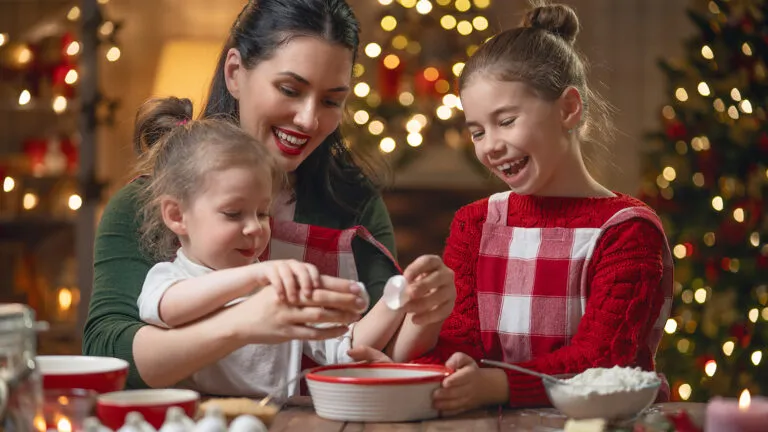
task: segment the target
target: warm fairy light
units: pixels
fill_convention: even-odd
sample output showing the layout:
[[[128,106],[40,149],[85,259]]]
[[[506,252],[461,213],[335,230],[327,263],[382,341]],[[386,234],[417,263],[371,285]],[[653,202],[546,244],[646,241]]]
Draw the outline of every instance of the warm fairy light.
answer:
[[[671,334],[673,334],[677,329],[678,325],[676,320],[672,318],[668,318],[666,322],[664,329],[666,333]]]
[[[18,101],[19,105],[24,105],[28,104],[31,100],[31,94],[28,89],[24,89],[20,94]]]
[[[80,51],[80,46],[79,42],[75,41],[73,41],[67,46],[66,51],[67,55],[72,56],[73,56],[77,55]]]
[[[752,323],[756,323],[759,317],[759,310],[756,308],[752,308],[748,313],[748,318]]]
[[[733,212],[733,219],[740,223],[744,222],[745,216],[744,210],[741,208],[736,208]]]
[[[463,111],[463,107],[460,99],[458,99],[455,108],[461,111]]]
[[[407,37],[403,35],[398,35],[393,38],[391,43],[393,47],[399,50],[403,50],[404,49],[408,46],[408,42],[409,42]]]
[[[718,6],[714,1],[710,1],[708,5],[709,11],[713,14],[719,14],[720,12],[720,10]]]
[[[370,122],[368,128],[369,132],[374,135],[380,135],[384,130],[384,125],[382,122],[378,120],[373,120],[375,121]]]
[[[71,85],[77,82],[78,78],[78,74],[76,70],[74,69],[70,69],[67,73],[65,77],[65,83]]]
[[[676,97],[679,101],[684,102],[688,100],[688,95],[685,89],[683,88],[680,88],[676,89],[675,94]]]
[[[31,50],[28,47],[24,46],[18,50],[17,57],[17,62],[22,65],[24,65],[28,63],[32,60],[33,54]]]
[[[732,272],[732,273],[736,273],[739,271],[740,267],[740,263],[739,259],[735,258],[729,260],[728,265],[728,270]]]
[[[393,54],[389,54],[384,58],[383,63],[386,68],[391,69],[396,69],[400,64],[400,59],[397,55]]]
[[[723,101],[719,98],[718,98],[713,101],[713,107],[719,112],[724,112],[725,110],[725,105]]]
[[[670,187],[668,187],[661,190],[660,189],[660,194],[664,199],[669,200],[673,199],[674,197],[674,190]]]
[[[742,52],[747,56],[752,56],[752,50],[749,44],[750,43],[744,42],[742,46]]]
[[[415,114],[412,118],[421,124],[422,128],[427,126],[428,122],[428,120],[426,116],[422,114]]]
[[[728,341],[723,344],[722,348],[723,352],[726,356],[731,356],[733,352],[735,347],[735,343],[732,341]]]
[[[72,210],[77,210],[82,206],[83,202],[82,198],[77,194],[72,194],[68,199],[68,207]]]
[[[688,148],[686,142],[681,140],[678,140],[675,144],[675,150],[676,150],[678,154],[684,155],[688,153]]]
[[[364,51],[365,51],[366,55],[372,58],[378,57],[381,54],[382,50],[381,46],[376,43],[371,43],[367,44]]]
[[[354,87],[353,91],[355,95],[359,97],[363,97],[367,96],[370,92],[370,87],[367,83],[363,82],[357,83]]]
[[[370,107],[374,108],[378,107],[381,103],[381,98],[379,94],[373,91],[368,95],[367,99],[366,97],[366,102]]]
[[[730,93],[732,99],[737,102],[741,100],[741,96],[740,92],[737,88],[733,88]]]
[[[71,20],[69,21],[74,21],[78,19],[79,18],[81,14],[80,10],[78,6],[73,6],[69,11],[67,15],[67,19]]]
[[[714,245],[716,241],[716,237],[714,232],[708,232],[703,236],[703,240],[706,245],[710,247],[714,246]]]
[[[424,70],[423,74],[424,78],[428,81],[434,82],[435,81],[439,78],[439,72],[436,68],[432,67],[429,67]]]
[[[67,108],[67,99],[63,96],[56,96],[53,101],[52,106],[53,111],[58,114],[63,113]]]
[[[683,338],[678,341],[677,346],[678,351],[682,353],[686,353],[690,348],[690,342],[687,338]]]
[[[473,19],[472,24],[475,29],[479,31],[483,31],[487,29],[489,25],[488,19],[482,16],[478,16]]]
[[[119,59],[121,55],[121,51],[117,46],[113,46],[107,51],[106,56],[107,60],[111,62],[116,62],[114,61],[120,60]]]
[[[406,49],[407,52],[414,55],[420,53],[421,51],[421,44],[417,41],[409,41],[407,46]]]
[[[490,5],[490,0],[474,0],[474,4],[477,8],[481,9],[485,9],[489,7]]]
[[[22,202],[23,208],[26,210],[30,210],[37,206],[38,202],[38,197],[33,193],[26,193],[23,197]]]
[[[407,135],[407,143],[412,147],[417,147],[421,145],[423,141],[423,136],[419,133],[411,133]]]
[[[359,110],[354,113],[353,118],[356,123],[360,125],[367,123],[370,117],[369,113],[367,111],[363,110]]]
[[[436,0],[436,3],[441,6],[448,6],[453,1],[451,0]]]
[[[750,238],[749,240],[750,244],[754,247],[758,247],[760,243],[760,236],[759,232],[754,232],[750,234]]]
[[[455,5],[456,9],[461,12],[465,12],[471,8],[471,4],[469,0],[456,0]]]
[[[417,0],[399,0],[399,2],[403,7],[408,8],[412,8],[416,6],[417,2]]]
[[[386,31],[392,31],[396,28],[398,23],[397,22],[396,18],[390,15],[389,15],[382,18],[380,24],[382,29]]]
[[[447,120],[451,118],[452,114],[452,110],[451,108],[444,105],[440,105],[436,110],[436,116],[442,120]]]
[[[113,33],[115,27],[113,22],[111,21],[106,21],[100,26],[99,31],[103,36],[108,36]]]
[[[685,258],[687,255],[687,250],[685,246],[681,244],[677,244],[673,249],[673,253],[676,258],[681,259]]]
[[[104,5],[108,3],[109,3],[110,0],[98,0],[98,3],[102,5]]]
[[[427,15],[431,12],[433,7],[432,3],[428,0],[419,0],[416,5],[416,8],[417,12],[423,15]]]
[[[379,0],[379,2],[380,4],[385,6],[390,5],[392,4],[393,0]]]
[[[443,79],[439,79],[435,84],[435,90],[439,93],[443,94],[447,93],[450,89],[450,84],[447,80]]]
[[[447,107],[455,108],[459,101],[459,99],[457,95],[450,93],[452,94],[447,94],[443,97],[442,101],[444,105],[449,106]]]
[[[701,49],[701,55],[706,59],[710,60],[714,58],[714,54],[712,50],[708,45],[704,45]]]
[[[662,109],[662,113],[663,117],[669,120],[670,120],[674,119],[676,114],[673,107],[669,105],[667,105]]]
[[[751,360],[755,366],[758,366],[760,363],[762,359],[762,351],[754,351],[751,356]]]
[[[409,92],[401,92],[398,98],[399,102],[403,105],[405,106],[409,106],[413,104],[415,100],[415,98],[413,94]]]
[[[663,175],[666,180],[671,182],[675,180],[676,176],[676,172],[673,167],[665,167],[663,171]]]
[[[692,176],[692,180],[694,184],[698,187],[703,187],[705,184],[705,178],[703,174],[697,172]]]
[[[423,127],[421,123],[417,120],[412,118],[406,124],[406,130],[410,133],[417,133],[421,131]]]
[[[443,28],[447,30],[450,30],[456,27],[457,23],[457,21],[455,17],[451,15],[445,15],[440,19],[440,23]]]
[[[699,93],[703,96],[708,96],[712,93],[710,93],[710,89],[707,83],[702,81],[698,85],[697,89]]]
[[[3,191],[6,192],[12,192],[15,187],[15,181],[12,177],[8,176],[4,178],[3,183]]]
[[[39,432],[43,432],[47,430],[47,424],[43,416],[39,414],[35,416],[33,420],[34,430]]]
[[[727,109],[728,116],[735,120],[737,120],[739,117],[738,111],[736,107],[732,105]]]
[[[744,389],[741,394],[738,401],[739,409],[743,411],[748,409],[750,406],[751,402],[751,398],[750,393],[748,389]]]
[[[680,385],[678,389],[678,393],[681,399],[685,401],[689,399],[692,393],[692,388],[689,384],[685,383],[681,385]]]
[[[715,360],[710,360],[705,363],[705,374],[710,377],[712,377],[716,372],[717,368],[717,364]]]
[[[473,29],[473,28],[472,24],[468,21],[467,20],[463,20],[457,23],[457,30],[459,34],[466,36],[472,33]]]
[[[396,148],[396,143],[394,139],[390,137],[384,137],[380,142],[379,147],[381,151],[385,153],[389,153],[393,152]]]
[[[0,33],[0,47],[1,47],[7,43],[9,37],[7,33]]]
[[[748,100],[744,100],[739,104],[740,106],[741,111],[747,114],[751,114],[753,112],[751,102]]]
[[[57,428],[58,432],[72,432],[72,427],[71,422],[65,417],[60,418],[57,423]]]
[[[662,175],[658,175],[656,181],[657,186],[661,189],[665,189],[665,188],[669,187],[669,183]]]
[[[58,292],[58,304],[61,310],[65,311],[69,310],[72,305],[73,297],[72,292],[67,288],[60,288]]]
[[[712,199],[712,207],[717,211],[722,211],[724,207],[724,203],[722,197],[718,196],[717,196]]]
[[[706,302],[707,296],[707,290],[703,288],[700,288],[695,291],[694,295],[694,299],[700,304],[702,304]]]

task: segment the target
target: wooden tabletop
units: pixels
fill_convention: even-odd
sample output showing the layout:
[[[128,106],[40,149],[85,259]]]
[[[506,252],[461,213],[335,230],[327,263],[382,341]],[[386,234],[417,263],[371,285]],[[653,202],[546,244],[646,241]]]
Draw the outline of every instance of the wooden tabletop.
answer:
[[[566,418],[556,410],[551,408],[512,410],[484,409],[472,411],[458,416],[408,423],[365,423],[340,422],[322,419],[316,415],[308,398],[293,398],[277,416],[270,428],[270,432],[286,432],[303,431],[326,432],[433,432],[468,431],[501,431],[546,432],[562,431]],[[703,417],[706,404],[690,403],[670,403],[654,405],[647,412],[673,413],[684,409],[698,423]],[[618,430],[631,430],[631,426],[627,429],[615,429]]]

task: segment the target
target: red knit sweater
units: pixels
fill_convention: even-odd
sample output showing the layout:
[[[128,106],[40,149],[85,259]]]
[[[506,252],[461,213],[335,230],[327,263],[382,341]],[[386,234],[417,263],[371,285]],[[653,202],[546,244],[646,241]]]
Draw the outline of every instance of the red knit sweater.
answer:
[[[548,354],[518,365],[549,374],[580,372],[592,367],[639,366],[646,370],[655,370],[654,354],[639,341],[648,340],[650,325],[646,324],[657,320],[666,294],[660,287],[663,266],[662,257],[665,239],[662,233],[649,222],[641,219],[633,219],[606,230],[596,245],[593,257],[587,268],[589,288],[586,310],[570,343]],[[437,347],[414,362],[443,364],[454,352],[463,352],[478,361],[483,358],[502,360],[502,352],[486,352],[481,340],[475,277],[482,230],[487,214],[488,198],[463,207],[456,213],[444,253],[444,261],[455,273],[457,297],[453,312],[443,325]],[[620,209],[645,205],[634,198],[620,194],[612,198],[574,198],[522,196],[511,194],[509,204],[508,225],[523,228],[599,228]],[[510,404],[516,407],[549,405],[541,379],[507,370]]]

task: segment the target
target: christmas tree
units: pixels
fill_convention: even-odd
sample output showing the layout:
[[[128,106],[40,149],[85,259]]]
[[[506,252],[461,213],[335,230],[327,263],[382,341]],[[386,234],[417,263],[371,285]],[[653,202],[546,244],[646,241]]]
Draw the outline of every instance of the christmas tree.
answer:
[[[764,0],[696,0],[688,13],[697,31],[685,44],[686,59],[680,63],[660,62],[668,80],[669,102],[659,113],[664,128],[653,135],[642,196],[662,217],[676,263],[674,310],[665,327],[666,334],[658,355],[660,369],[670,378],[673,399],[704,401],[715,395],[734,396],[768,393],[768,369],[763,364],[768,334],[768,201],[768,125],[765,108],[768,104],[767,62],[768,58],[768,3]]]
[[[344,130],[348,144],[364,154],[368,152],[381,152],[396,170],[418,157],[420,149],[428,145],[445,145],[467,152],[469,160],[476,161],[472,148],[466,137],[462,135],[463,119],[460,102],[457,95],[456,78],[463,67],[465,58],[476,50],[478,46],[492,35],[488,20],[483,14],[488,12],[491,0],[378,0],[376,13],[378,25],[372,32],[364,33],[363,52],[354,68],[355,84],[354,95],[348,103],[354,124]]]

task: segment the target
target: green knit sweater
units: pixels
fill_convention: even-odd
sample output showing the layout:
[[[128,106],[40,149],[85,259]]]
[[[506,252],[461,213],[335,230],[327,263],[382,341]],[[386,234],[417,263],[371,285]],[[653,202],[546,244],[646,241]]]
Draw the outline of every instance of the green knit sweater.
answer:
[[[96,234],[94,257],[94,278],[93,291],[83,338],[83,354],[116,357],[126,360],[130,365],[127,388],[143,388],[147,386],[138,373],[133,358],[133,340],[138,329],[145,325],[139,318],[137,302],[144,280],[149,270],[155,263],[141,252],[138,231],[141,223],[138,206],[137,193],[143,180],[140,179],[125,186],[111,198],[105,209]],[[323,203],[305,200],[296,202],[294,222],[342,229],[361,224],[394,255],[395,249],[393,229],[388,213],[381,197],[373,196],[356,220],[344,220],[336,215],[323,212]],[[373,246],[356,237],[352,245],[359,277],[369,291],[372,305],[381,297],[385,281],[397,271],[387,257]]]

